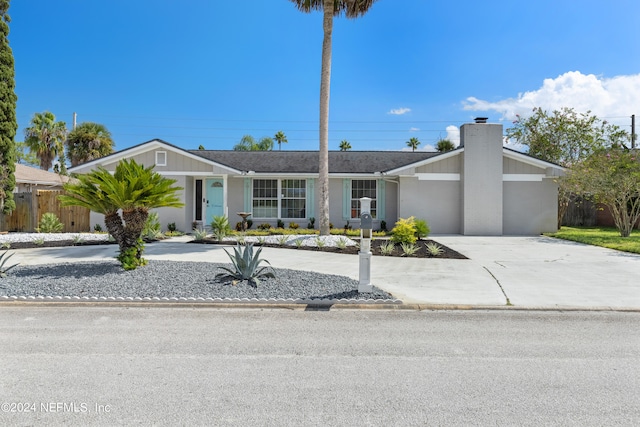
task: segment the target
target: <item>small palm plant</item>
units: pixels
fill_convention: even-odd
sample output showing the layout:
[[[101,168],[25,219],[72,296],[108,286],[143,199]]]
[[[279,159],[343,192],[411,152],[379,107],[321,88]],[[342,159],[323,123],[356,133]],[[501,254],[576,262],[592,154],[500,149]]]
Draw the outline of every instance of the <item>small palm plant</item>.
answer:
[[[43,214],[40,221],[39,226],[36,231],[40,233],[60,233],[63,229],[63,225],[55,214],[50,212],[46,212],[48,213]]]
[[[267,278],[276,278],[275,274],[268,261],[259,258],[262,248],[259,248],[254,255],[253,248],[253,243],[248,243],[244,246],[237,244],[234,250],[233,257],[229,252],[225,251],[231,260],[234,269],[223,267],[218,267],[225,271],[215,275],[216,279],[224,279],[228,278],[233,279],[233,284],[247,280],[248,284],[256,288],[260,282],[260,279]],[[268,267],[259,265],[264,261],[270,266]],[[271,271],[267,270],[271,267]]]
[[[223,215],[219,216],[214,216],[211,225],[212,233],[216,239],[221,242],[231,229],[230,228],[229,222],[227,217]]]
[[[9,255],[5,258],[5,254],[6,256],[8,251],[7,251],[6,249],[2,255],[0,255],[0,278],[2,278],[6,277],[6,273],[10,270],[18,265],[19,264],[16,264],[6,267],[5,266],[6,261],[14,255],[13,253]]]

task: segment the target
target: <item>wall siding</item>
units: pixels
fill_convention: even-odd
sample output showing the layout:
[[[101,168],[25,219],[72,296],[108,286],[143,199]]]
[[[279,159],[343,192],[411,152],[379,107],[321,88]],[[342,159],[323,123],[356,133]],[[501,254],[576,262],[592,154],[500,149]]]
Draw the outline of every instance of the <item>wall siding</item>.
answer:
[[[417,173],[460,173],[461,169],[460,162],[461,155],[456,155],[458,156],[451,157],[432,163],[418,167],[415,171]]]
[[[545,169],[536,167],[510,158],[504,157],[503,160],[503,174],[545,174]]]

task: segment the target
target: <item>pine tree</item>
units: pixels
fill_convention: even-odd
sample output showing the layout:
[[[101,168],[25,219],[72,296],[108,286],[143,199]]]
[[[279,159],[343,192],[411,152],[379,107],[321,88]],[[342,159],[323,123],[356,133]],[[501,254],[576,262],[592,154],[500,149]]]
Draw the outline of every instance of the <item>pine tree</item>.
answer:
[[[13,198],[13,190],[15,186],[15,145],[14,138],[17,130],[16,105],[14,58],[8,40],[10,18],[8,14],[9,0],[0,0],[0,212],[9,213],[15,209],[15,202]]]

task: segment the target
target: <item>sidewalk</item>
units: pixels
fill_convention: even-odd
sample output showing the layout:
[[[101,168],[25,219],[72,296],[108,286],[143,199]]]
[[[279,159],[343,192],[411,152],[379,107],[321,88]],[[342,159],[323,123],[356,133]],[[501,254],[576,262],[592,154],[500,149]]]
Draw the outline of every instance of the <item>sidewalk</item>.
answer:
[[[534,308],[557,309],[566,308],[640,310],[640,256],[544,237],[474,237],[454,235],[441,235],[433,239],[467,256],[468,260],[399,258],[376,256],[371,259],[372,284],[389,292],[407,304],[503,307],[509,304],[517,308]],[[359,272],[358,256],[287,249],[265,248],[261,254],[276,268],[299,269],[347,276],[357,280]],[[185,244],[191,238],[184,236],[146,245],[145,258],[163,260],[228,263],[228,257],[220,245]],[[116,245],[101,246],[25,249],[15,251],[12,261],[25,265],[97,260],[116,257]]]

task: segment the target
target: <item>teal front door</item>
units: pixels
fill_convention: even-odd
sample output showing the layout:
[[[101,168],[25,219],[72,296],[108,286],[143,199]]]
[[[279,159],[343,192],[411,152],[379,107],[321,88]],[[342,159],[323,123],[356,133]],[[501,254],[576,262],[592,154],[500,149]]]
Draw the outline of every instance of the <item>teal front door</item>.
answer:
[[[205,182],[206,189],[205,198],[206,207],[204,220],[206,224],[210,224],[214,216],[220,216],[224,215],[224,181],[221,179],[206,179]]]

